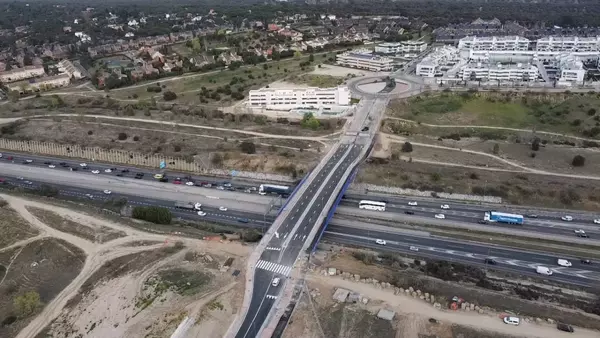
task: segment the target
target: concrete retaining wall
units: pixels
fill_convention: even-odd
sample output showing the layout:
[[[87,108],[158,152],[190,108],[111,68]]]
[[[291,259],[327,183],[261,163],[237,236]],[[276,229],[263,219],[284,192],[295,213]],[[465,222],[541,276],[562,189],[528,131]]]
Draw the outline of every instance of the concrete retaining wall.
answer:
[[[441,198],[468,201],[472,201],[486,203],[502,203],[502,198],[494,196],[485,196],[451,193],[447,193],[428,191],[423,191],[412,189],[405,189],[397,187],[378,186],[376,185],[361,183],[352,184],[352,190],[363,192],[367,191],[370,192],[377,192],[389,194],[428,197],[437,196]]]

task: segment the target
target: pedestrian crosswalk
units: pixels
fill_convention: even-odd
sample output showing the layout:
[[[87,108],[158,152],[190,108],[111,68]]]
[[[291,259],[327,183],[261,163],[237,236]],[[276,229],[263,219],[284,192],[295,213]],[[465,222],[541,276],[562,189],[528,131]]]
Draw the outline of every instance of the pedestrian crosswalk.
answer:
[[[279,247],[267,247],[264,249],[268,250],[275,251],[281,251],[281,248]]]
[[[271,295],[266,295],[266,298],[271,299],[277,299],[277,296]]]
[[[292,267],[279,264],[271,262],[260,260],[259,260],[256,266],[257,268],[266,270],[279,274],[286,276],[288,276],[291,271]]]

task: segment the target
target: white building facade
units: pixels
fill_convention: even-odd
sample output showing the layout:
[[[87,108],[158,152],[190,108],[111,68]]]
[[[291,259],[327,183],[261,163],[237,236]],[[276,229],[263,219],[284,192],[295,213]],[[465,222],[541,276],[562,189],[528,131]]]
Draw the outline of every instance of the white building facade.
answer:
[[[398,54],[402,54],[417,55],[427,49],[427,43],[420,41],[405,41],[401,42],[385,43],[378,44],[375,48],[375,53],[394,55]]]
[[[349,106],[351,97],[348,87],[342,86],[331,88],[318,88],[314,87],[287,89],[263,88],[256,90],[250,90],[247,103],[250,108],[260,108],[272,110],[313,109],[329,110],[338,107],[345,106]]]
[[[70,76],[67,74],[59,74],[59,75],[43,77],[39,78],[31,79],[23,81],[15,82],[5,85],[9,91],[16,91],[22,94],[30,92],[50,90],[56,88],[68,86],[70,83]]]
[[[0,82],[4,83],[8,83],[45,75],[45,72],[43,66],[26,66],[22,68],[16,68],[8,71],[0,72]]]
[[[533,81],[537,80],[539,76],[539,72],[537,67],[530,64],[511,64],[507,65],[501,64],[469,63],[460,70],[460,76],[464,81],[472,80],[495,81],[505,82],[526,81]]]
[[[416,75],[424,77],[428,77],[441,76],[443,71],[451,68],[460,61],[459,49],[449,46],[443,46],[436,49],[416,65]]]
[[[551,36],[538,39],[536,45],[536,50],[541,51],[559,51],[582,52],[600,51],[600,37],[565,37],[559,37]]]
[[[529,49],[530,44],[530,40],[519,36],[492,36],[486,37],[468,36],[459,40],[458,48],[478,51],[505,51],[509,50],[514,51],[525,51]]]
[[[376,56],[366,51],[358,52],[348,52],[341,54],[336,55],[336,64],[341,66],[368,70],[377,72],[384,71],[391,71],[393,68],[393,60],[386,57]]]

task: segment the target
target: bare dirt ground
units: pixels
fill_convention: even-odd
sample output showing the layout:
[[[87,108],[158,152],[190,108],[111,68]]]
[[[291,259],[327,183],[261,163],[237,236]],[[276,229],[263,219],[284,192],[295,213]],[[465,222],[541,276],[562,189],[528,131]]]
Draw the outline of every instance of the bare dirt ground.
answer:
[[[0,199],[0,214],[2,215],[0,218],[0,232],[3,236],[0,236],[0,248],[5,248],[12,244],[25,239],[36,236],[40,233],[28,223],[15,211],[7,205],[4,205],[6,201]]]
[[[312,272],[307,275],[307,290],[297,308],[285,333],[284,337],[400,337],[405,338],[440,337],[499,337],[537,337],[541,338],[552,337],[598,337],[598,331],[581,329],[577,328],[574,334],[557,331],[554,325],[523,320],[519,326],[510,326],[503,323],[499,313],[487,310],[482,314],[476,312],[454,311],[434,308],[430,303],[404,294],[394,294],[394,289],[377,287],[371,283],[362,283],[349,279],[344,279],[339,276],[332,277]],[[330,266],[354,273],[360,273],[361,278],[377,278],[381,281],[385,280],[385,274],[391,274],[390,270],[375,266],[366,265],[342,254],[330,261],[326,259],[324,266]],[[368,302],[336,304],[331,298],[336,288],[340,287],[360,294],[361,298],[367,298]],[[396,311],[396,315],[392,323],[376,318],[376,313],[382,308]],[[435,318],[438,323],[431,323],[428,318]]]
[[[43,305],[35,314],[15,321],[11,317],[12,297],[4,297],[0,320],[6,321],[0,331],[2,337],[63,337],[76,335],[90,337],[167,337],[187,315],[196,323],[188,332],[195,337],[219,337],[224,333],[243,298],[243,271],[237,277],[232,275],[232,270],[242,270],[246,256],[252,248],[238,244],[185,238],[170,234],[165,235],[145,233],[99,217],[72,211],[61,207],[10,196],[2,196],[21,217],[39,231],[39,236],[22,240],[0,250],[0,259],[3,275],[0,288],[8,287],[10,292],[25,292],[24,288],[36,290],[40,294]],[[62,231],[43,222],[40,218],[49,223],[62,222],[61,227],[69,227],[110,230],[121,236],[104,243],[88,236],[88,232]],[[53,212],[51,218],[37,217],[30,212],[31,207]],[[230,262],[229,267],[222,269],[224,261]],[[23,280],[13,281],[17,276]]]

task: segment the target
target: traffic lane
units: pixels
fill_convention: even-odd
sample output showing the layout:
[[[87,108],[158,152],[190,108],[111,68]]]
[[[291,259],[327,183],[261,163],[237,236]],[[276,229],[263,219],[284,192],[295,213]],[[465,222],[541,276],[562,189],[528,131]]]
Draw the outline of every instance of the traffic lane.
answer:
[[[236,335],[236,338],[257,337],[260,329],[274,303],[274,299],[267,297],[272,287],[271,283],[273,274],[266,270],[259,269],[255,269],[254,273],[253,288],[252,295],[249,307],[245,317]],[[279,296],[279,294],[281,287],[273,289],[275,296]]]
[[[510,205],[483,205],[464,203],[457,201],[445,199],[427,199],[422,197],[378,195],[347,193],[345,195],[347,200],[357,203],[361,200],[367,200],[384,201],[391,204],[398,205],[408,205],[408,202],[415,201],[421,206],[437,209],[441,209],[441,205],[445,204],[449,205],[451,210],[471,212],[482,212],[493,210],[524,215],[526,219],[528,215],[537,215],[538,219],[559,221],[562,216],[571,215],[575,221],[579,221],[585,223],[593,222],[594,219],[599,219],[600,215],[594,213],[578,210],[557,210],[555,211],[542,209],[538,209],[534,207]]]
[[[131,195],[159,198],[175,201],[188,200],[207,204],[211,200],[234,201],[249,211],[258,210],[270,204],[274,204],[271,198],[260,195],[217,190],[204,188],[155,182],[143,181],[130,178],[88,174],[88,175],[68,172],[47,170],[41,168],[12,165],[0,162],[0,169],[1,177],[22,177],[34,181],[39,181],[53,185],[67,186],[98,191],[109,190]]]
[[[64,170],[68,171],[70,167],[75,167],[81,169],[80,163],[86,163],[89,170],[98,169],[102,170],[115,168],[117,169],[113,174],[121,173],[122,169],[127,169],[131,172],[140,172],[145,174],[144,179],[149,180],[154,174],[159,173],[166,172],[168,177],[178,177],[182,178],[190,176],[194,181],[207,182],[213,184],[221,184],[225,182],[229,182],[233,185],[246,188],[255,187],[259,185],[233,179],[221,179],[213,177],[192,175],[188,173],[179,172],[156,168],[154,169],[117,164],[92,161],[88,162],[86,159],[75,160],[68,158],[62,158],[47,156],[26,154],[10,152],[2,152],[2,159],[7,160],[7,156],[12,156],[15,163],[22,162],[25,160],[33,160],[33,162],[27,165],[48,168],[48,164],[43,163],[48,162],[56,166],[55,170]],[[69,167],[62,167],[58,163],[66,163]]]
[[[307,216],[312,215],[312,217],[306,217],[298,228],[297,233],[297,238],[293,239],[285,250],[282,260],[285,264],[293,264],[296,260],[308,236],[315,226],[322,226],[316,223],[319,215],[323,209],[323,204],[330,198],[343,175],[361,152],[363,147],[357,147],[353,149],[332,175],[330,184],[326,185],[322,192],[317,198],[323,197],[325,202],[319,203],[314,203]]]
[[[346,152],[347,147],[340,146],[317,175],[310,183],[304,193],[294,205],[278,229],[277,233],[272,237],[268,244],[268,247],[273,248],[281,248],[283,243],[286,239],[288,234],[293,228],[293,227],[304,211],[304,205],[309,203],[309,201],[313,196],[309,195],[307,191],[318,189],[323,183],[330,171],[340,159],[342,155]],[[275,253],[270,250],[265,250],[261,255],[261,259],[269,261],[274,258],[279,259],[279,254],[275,257]]]
[[[577,258],[566,255],[556,255],[550,252],[528,251],[495,245],[479,244],[475,242],[471,242],[437,237],[425,237],[402,233],[385,232],[360,229],[338,225],[333,222],[326,231],[342,233],[355,236],[365,236],[382,239],[388,241],[408,243],[411,245],[426,246],[451,250],[461,250],[484,256],[492,256],[502,258],[523,260],[542,264],[546,264],[550,267],[557,265],[557,259],[567,259],[571,261],[573,265],[572,267],[593,271],[600,271],[600,265],[587,265],[580,262],[581,257]],[[395,229],[389,228],[392,232]]]
[[[459,263],[478,267],[510,272],[517,273],[521,275],[573,285],[588,287],[594,287],[597,283],[595,279],[590,279],[568,274],[556,273],[551,276],[544,276],[536,273],[534,268],[500,264],[493,265],[485,264],[482,259],[478,257],[458,256],[453,256],[449,255],[443,251],[428,251],[422,250],[416,251],[412,251],[405,245],[395,245],[393,244],[379,245],[375,243],[374,239],[359,239],[345,236],[341,234],[330,233],[326,231],[323,237],[323,240],[335,243],[365,247],[381,251],[393,252],[407,254],[414,256]]]

